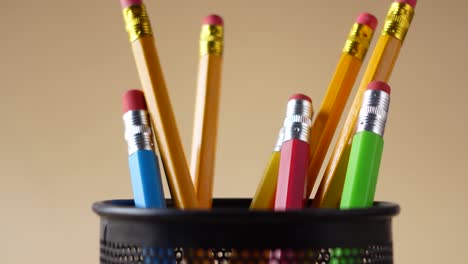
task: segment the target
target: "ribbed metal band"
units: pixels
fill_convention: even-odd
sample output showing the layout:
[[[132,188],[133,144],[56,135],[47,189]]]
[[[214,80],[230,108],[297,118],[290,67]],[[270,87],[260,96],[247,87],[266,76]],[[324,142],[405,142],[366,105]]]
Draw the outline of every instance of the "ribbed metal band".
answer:
[[[400,3],[394,2],[391,6],[388,12],[383,29],[381,35],[389,35],[404,42],[404,40],[414,15],[414,9],[408,4],[404,3]]]
[[[138,39],[144,36],[151,36],[153,35],[150,21],[144,3],[139,5],[134,5],[126,7],[122,10],[126,28],[126,30],[128,33],[130,42],[133,42]]]
[[[211,54],[221,56],[223,53],[223,42],[224,31],[223,26],[217,25],[203,25],[200,35],[200,56],[203,56],[207,54]]]
[[[305,142],[309,142],[310,133],[312,122],[312,118],[313,112],[312,105],[309,101],[305,100],[292,99],[288,102],[287,107],[286,116],[283,124],[284,130],[284,135],[283,142],[293,139],[298,139]]]
[[[136,110],[132,111],[129,111],[124,114],[123,118],[125,129],[125,140],[127,141],[128,149],[129,156],[139,150],[154,150],[154,145],[152,137],[152,133],[151,124],[149,116],[147,112],[143,110]]]
[[[343,53],[349,54],[361,60],[363,60],[366,54],[372,38],[374,32],[371,27],[367,26],[367,25],[355,23],[351,29],[344,47],[343,49]]]
[[[273,150],[274,151],[280,151],[282,145],[285,132],[285,131],[284,127],[282,127],[279,132],[279,134],[277,140],[277,141]]]
[[[386,92],[378,90],[367,90],[364,95],[359,115],[356,131],[356,133],[363,131],[369,131],[377,134],[383,137],[389,108],[390,100],[390,96]]]

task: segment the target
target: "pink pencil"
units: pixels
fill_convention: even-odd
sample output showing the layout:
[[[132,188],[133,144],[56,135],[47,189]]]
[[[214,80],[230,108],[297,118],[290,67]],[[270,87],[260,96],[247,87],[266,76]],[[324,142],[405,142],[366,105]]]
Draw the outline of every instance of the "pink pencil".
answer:
[[[306,180],[306,176],[309,160],[309,138],[311,126],[311,121],[313,113],[312,102],[310,98],[302,94],[295,94],[289,98],[286,116],[284,123],[285,134],[282,145],[276,194],[275,201],[275,209],[280,211],[292,209],[299,209],[304,207]]]

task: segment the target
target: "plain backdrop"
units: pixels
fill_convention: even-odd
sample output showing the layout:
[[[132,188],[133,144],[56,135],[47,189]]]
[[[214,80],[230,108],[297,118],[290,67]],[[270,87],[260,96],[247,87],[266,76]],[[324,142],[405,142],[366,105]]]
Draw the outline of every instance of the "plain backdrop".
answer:
[[[121,115],[121,96],[126,89],[140,87],[118,1],[95,1],[23,0],[2,2],[0,54],[1,111],[0,154],[0,250],[2,263],[97,263],[99,258],[99,219],[91,210],[92,203],[99,200],[132,197]],[[256,0],[222,1],[209,0],[189,1],[152,0],[147,2],[165,75],[184,147],[189,159],[198,61],[198,39],[202,17],[214,11],[225,18],[225,52],[220,113],[218,152],[216,163],[215,197],[252,197],[273,146],[283,118],[287,99],[292,93],[301,92],[310,96],[317,111],[351,26],[360,11],[375,13],[380,22],[372,44],[373,49],[391,1],[359,0],[309,1]],[[394,250],[396,263],[446,263],[463,262],[468,223],[467,202],[467,115],[468,21],[466,1],[420,0],[416,14],[390,81],[392,88],[392,100],[385,138],[385,146],[376,199],[400,203],[402,210],[394,222]]]

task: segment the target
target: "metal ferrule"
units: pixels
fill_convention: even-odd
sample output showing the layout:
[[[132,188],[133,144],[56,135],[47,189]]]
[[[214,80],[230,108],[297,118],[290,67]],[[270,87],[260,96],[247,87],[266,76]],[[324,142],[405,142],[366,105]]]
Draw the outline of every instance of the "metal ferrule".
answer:
[[[357,133],[364,131],[369,131],[377,134],[383,137],[389,108],[390,100],[390,96],[386,92],[378,90],[367,90],[364,94],[362,105],[360,111],[357,125],[356,132]]]
[[[404,3],[400,3],[394,2],[391,6],[388,12],[382,32],[382,35],[388,35],[400,40],[403,41],[407,33],[412,20],[414,15],[414,9],[408,4]]]
[[[123,116],[123,118],[125,129],[125,139],[128,145],[128,150],[129,156],[137,151],[142,150],[154,150],[154,145],[152,137],[152,132],[150,119],[147,111],[141,110],[134,110],[126,112]]]
[[[282,149],[281,148],[283,142],[285,131],[284,127],[282,127],[279,132],[278,138],[274,148],[273,151],[278,152]]]
[[[126,7],[122,10],[126,28],[126,30],[128,33],[130,42],[133,42],[138,39],[144,36],[151,36],[153,35],[150,21],[144,3],[139,5],[134,5]]]
[[[343,49],[343,53],[349,54],[359,59],[359,60],[363,60],[366,54],[372,38],[374,32],[371,27],[364,24],[355,23],[351,29],[344,47]]]
[[[283,126],[284,128],[284,135],[283,142],[293,139],[297,139],[309,143],[310,133],[312,122],[312,118],[313,112],[312,105],[308,100],[302,100],[293,99],[288,102],[287,107],[287,111]]]
[[[223,53],[223,37],[224,33],[223,26],[217,25],[203,25],[200,35],[200,57],[205,55],[210,54],[221,56]]]

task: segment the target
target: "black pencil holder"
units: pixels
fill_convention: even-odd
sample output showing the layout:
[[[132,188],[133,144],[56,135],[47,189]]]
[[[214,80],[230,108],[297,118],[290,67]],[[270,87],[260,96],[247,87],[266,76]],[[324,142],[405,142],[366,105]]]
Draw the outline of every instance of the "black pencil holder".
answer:
[[[100,217],[100,264],[129,264],[212,263],[299,263],[324,264],[393,263],[392,236],[391,218],[399,213],[399,206],[393,203],[376,202],[372,208],[347,210],[325,209],[307,209],[283,212],[263,211],[249,211],[250,199],[213,199],[213,210],[180,210],[171,208],[171,201],[167,200],[170,209],[145,209],[135,208],[132,200],[114,200],[94,203],[93,209]]]

